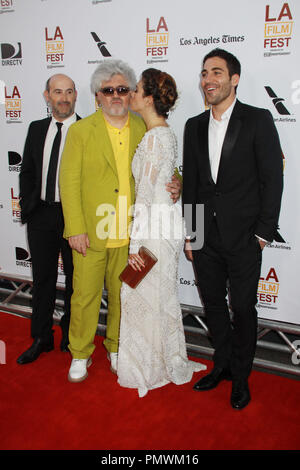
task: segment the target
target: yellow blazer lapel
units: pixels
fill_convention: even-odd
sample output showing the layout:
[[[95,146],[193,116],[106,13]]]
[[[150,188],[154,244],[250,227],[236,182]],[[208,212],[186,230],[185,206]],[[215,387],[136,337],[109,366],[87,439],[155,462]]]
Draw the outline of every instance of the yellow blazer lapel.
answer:
[[[108,134],[106,125],[104,117],[101,108],[96,113],[95,117],[96,137],[97,148],[100,149],[103,154],[107,160],[115,174],[117,175],[117,171],[115,159],[110,139]]]

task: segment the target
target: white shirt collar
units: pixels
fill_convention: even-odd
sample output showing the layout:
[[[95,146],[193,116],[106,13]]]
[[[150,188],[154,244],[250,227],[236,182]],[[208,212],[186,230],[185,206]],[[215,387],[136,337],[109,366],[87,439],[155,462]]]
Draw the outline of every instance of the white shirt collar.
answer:
[[[235,98],[233,102],[222,115],[221,117],[221,121],[229,120],[234,107],[236,103],[237,98]],[[210,119],[214,121],[215,122],[221,122],[219,121],[218,121],[213,117],[212,108],[210,110]]]
[[[72,115],[63,121],[62,122],[64,126],[68,128],[72,123],[76,122],[77,119],[76,114],[77,113],[73,113]],[[56,122],[61,122],[57,120],[52,116],[52,120],[51,122],[52,124],[56,124]]]

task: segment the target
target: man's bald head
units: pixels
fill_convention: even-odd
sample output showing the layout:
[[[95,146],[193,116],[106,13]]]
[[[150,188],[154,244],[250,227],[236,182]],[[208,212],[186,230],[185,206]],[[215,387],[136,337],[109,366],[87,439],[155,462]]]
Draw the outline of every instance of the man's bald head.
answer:
[[[51,82],[53,83],[54,81],[54,84],[56,80],[65,79],[69,80],[71,82],[74,89],[75,91],[76,89],[75,84],[73,80],[71,78],[64,74],[55,74],[48,78],[46,85],[45,90],[49,92],[50,90]]]
[[[59,121],[63,121],[69,117],[74,113],[75,105],[77,94],[74,81],[66,75],[62,74],[55,74],[48,79],[46,83],[46,88],[44,92],[44,96],[49,106],[51,107],[54,118]]]

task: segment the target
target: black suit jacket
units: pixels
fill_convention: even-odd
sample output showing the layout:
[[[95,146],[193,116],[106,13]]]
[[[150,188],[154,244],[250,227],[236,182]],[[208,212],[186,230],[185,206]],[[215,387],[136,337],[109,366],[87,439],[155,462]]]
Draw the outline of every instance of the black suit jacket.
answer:
[[[282,153],[278,135],[271,113],[267,110],[243,104],[237,100],[230,118],[222,149],[217,181],[215,184],[211,175],[209,156],[208,141],[209,110],[188,120],[186,124],[184,140],[183,183],[183,205],[190,204],[194,210],[196,204],[204,204],[204,241],[207,237],[210,225],[215,213],[221,237],[225,248],[229,250],[239,249],[249,242],[249,238],[255,234],[268,241],[272,241],[277,238],[277,231],[283,185],[283,164]]]
[[[28,131],[25,143],[19,181],[20,183],[20,196],[21,218],[22,223],[26,223],[28,219],[39,203],[40,200],[41,190],[44,146],[51,119],[51,117],[31,122]],[[81,118],[77,115],[76,115],[77,120]]]

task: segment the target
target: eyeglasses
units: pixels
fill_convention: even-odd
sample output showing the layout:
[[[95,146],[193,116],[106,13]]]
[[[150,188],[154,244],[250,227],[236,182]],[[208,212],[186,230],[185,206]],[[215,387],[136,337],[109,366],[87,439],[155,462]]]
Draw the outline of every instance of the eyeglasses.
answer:
[[[129,93],[130,89],[130,88],[123,86],[117,86],[116,88],[112,87],[105,87],[99,90],[102,93],[106,96],[113,96],[115,92],[116,91],[119,96],[125,96]]]

